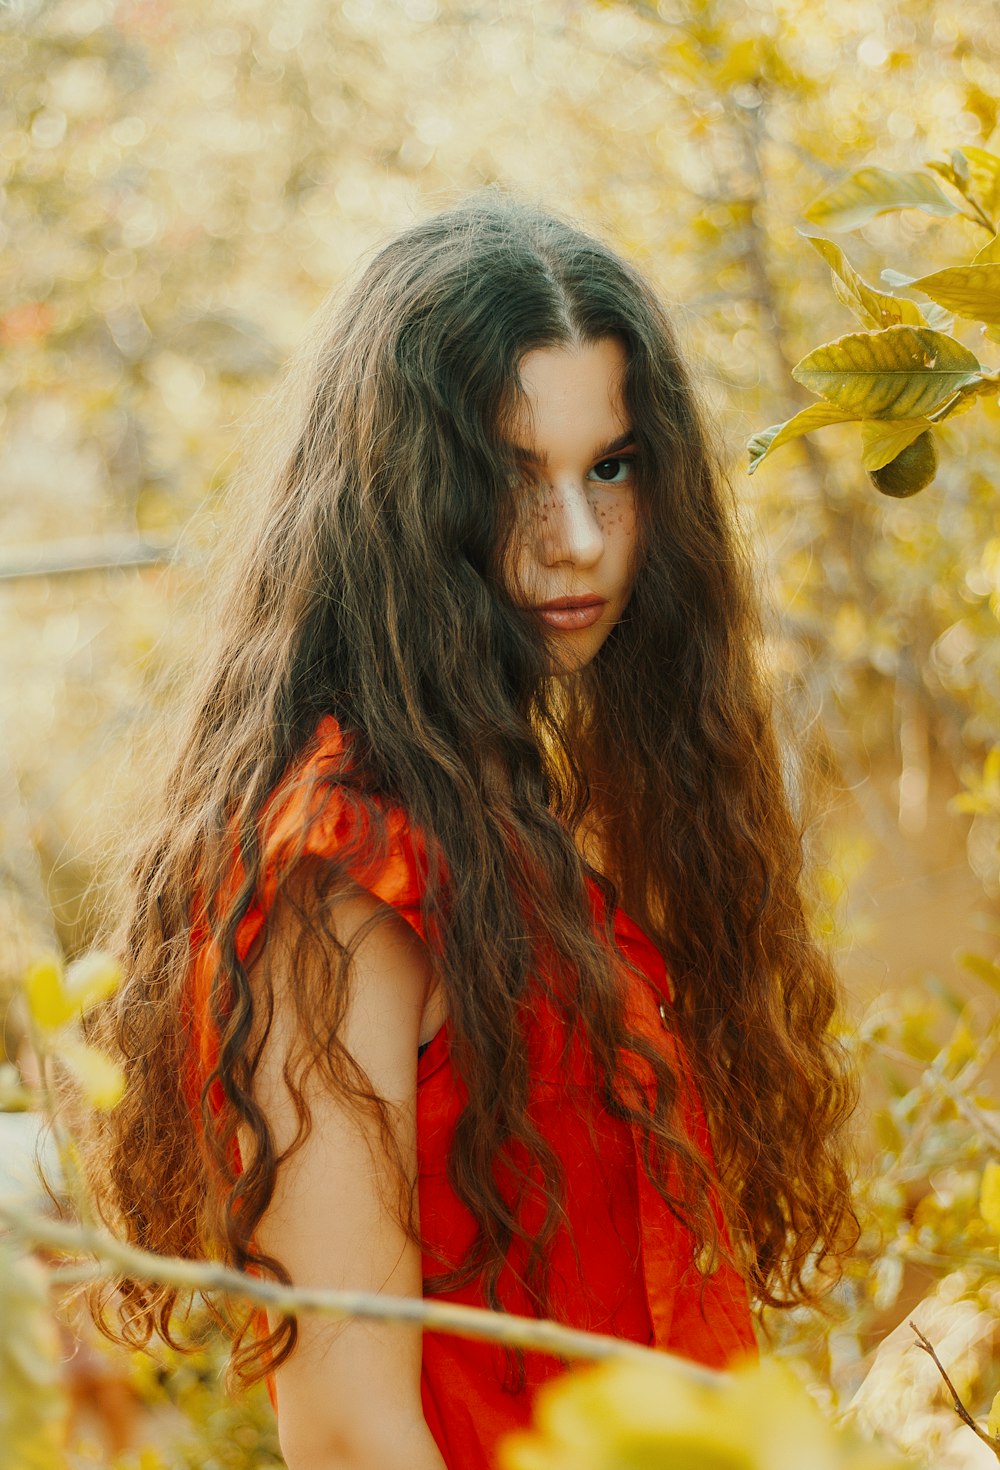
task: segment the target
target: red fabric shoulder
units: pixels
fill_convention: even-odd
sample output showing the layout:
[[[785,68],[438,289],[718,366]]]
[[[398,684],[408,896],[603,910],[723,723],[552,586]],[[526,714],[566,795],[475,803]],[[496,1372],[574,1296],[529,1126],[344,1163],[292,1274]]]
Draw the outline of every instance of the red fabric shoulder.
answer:
[[[371,797],[362,797],[341,780],[351,767],[350,742],[333,716],[324,716],[305,755],[280,785],[264,819],[264,865],[260,904],[264,914],[272,904],[280,877],[290,864],[305,857],[332,858],[344,864],[352,880],[401,913],[422,939],[426,940],[420,902],[426,881],[427,863],[423,838],[412,829],[404,809]],[[385,834],[380,842],[371,820],[376,807],[385,823]]]
[[[311,741],[278,785],[261,818],[262,864],[257,890],[235,933],[236,956],[244,962],[260,935],[280,885],[297,862],[310,858],[328,858],[341,864],[350,879],[396,910],[426,943],[427,939],[421,904],[428,868],[424,840],[411,826],[404,809],[360,793],[342,779],[350,768],[350,741],[332,715],[321,719]],[[202,1090],[215,1069],[220,1046],[212,1002],[220,979],[220,954],[209,923],[204,897],[195,903],[196,918],[191,936],[191,967],[185,1004],[191,1045],[186,1091],[195,1114],[200,1112]],[[210,908],[220,915],[235,898],[244,879],[244,867],[234,846],[232,869]],[[216,1081],[212,1091],[214,1112],[222,1106],[221,1089]]]

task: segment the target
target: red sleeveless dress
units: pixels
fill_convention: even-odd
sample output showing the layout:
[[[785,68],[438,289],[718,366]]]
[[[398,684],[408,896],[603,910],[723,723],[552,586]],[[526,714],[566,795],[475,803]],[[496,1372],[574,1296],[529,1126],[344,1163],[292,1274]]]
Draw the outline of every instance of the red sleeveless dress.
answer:
[[[565,1026],[554,1006],[538,994],[523,1011],[533,1081],[529,1105],[532,1121],[557,1153],[564,1170],[566,1223],[552,1242],[550,1287],[552,1316],[564,1324],[648,1344],[719,1369],[756,1350],[744,1281],[725,1261],[707,1279],[696,1269],[693,1238],[667,1206],[643,1169],[641,1132],[604,1111],[579,1037],[564,1051]],[[529,1422],[537,1387],[564,1370],[559,1361],[543,1354],[525,1354],[526,1385],[515,1393],[505,1386],[505,1358],[495,1346],[428,1331],[424,1336],[422,1395],[425,1417],[449,1470],[489,1470],[499,1437]],[[291,855],[342,858],[360,850],[357,809],[336,786],[308,779],[341,769],[344,740],[336,720],[326,717],[296,771],[296,780],[267,823],[261,891],[237,932],[237,950],[244,957],[259,936],[276,894],[278,871]],[[447,1162],[454,1127],[463,1104],[463,1090],[450,1065],[447,1022],[422,1052],[418,1065],[417,1117],[420,1227],[431,1253],[424,1255],[425,1280],[461,1261],[476,1232],[473,1219],[448,1185]],[[686,1130],[698,1149],[712,1161],[707,1125],[680,1046],[669,1026],[670,991],[662,957],[634,922],[618,909],[613,917],[616,946],[641,976],[625,968],[629,1023],[671,1059],[681,1084],[681,1111]],[[390,838],[388,856],[374,863],[349,860],[353,879],[401,915],[426,942],[421,911],[423,845],[400,808],[386,808]],[[192,1049],[187,1091],[196,1112],[204,1080],[214,1069],[218,1046],[208,1004],[217,957],[204,929],[195,933],[188,1008]],[[500,1297],[509,1312],[534,1316],[512,1253],[499,1284]],[[447,1301],[483,1307],[486,1301],[476,1283],[448,1294]],[[637,1088],[653,1085],[642,1061],[628,1059]],[[595,924],[601,926],[604,905],[595,885],[589,885]],[[533,1210],[529,1200],[520,1212],[530,1236]]]

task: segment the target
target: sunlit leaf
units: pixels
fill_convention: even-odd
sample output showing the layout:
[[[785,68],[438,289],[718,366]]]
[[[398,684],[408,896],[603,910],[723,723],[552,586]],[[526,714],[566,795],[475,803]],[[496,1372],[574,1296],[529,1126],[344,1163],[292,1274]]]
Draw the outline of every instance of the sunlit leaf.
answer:
[[[784,444],[817,429],[835,424],[857,421],[859,415],[843,411],[827,403],[817,403],[805,408],[785,422],[771,426],[751,438],[748,443],[749,459],[748,473],[752,474],[767,455]]]
[[[47,956],[31,964],[24,980],[24,991],[32,1021],[43,1031],[56,1030],[69,1022],[77,1013],[75,1005],[66,992],[61,962],[55,956]]]
[[[66,993],[76,1005],[78,1012],[83,1013],[115,992],[121,981],[121,968],[117,961],[108,953],[101,951],[89,951],[67,966],[65,981]]]
[[[124,1086],[124,1075],[120,1066],[104,1053],[82,1041],[68,1039],[61,1042],[56,1050],[58,1056],[72,1072],[90,1106],[99,1110],[106,1110],[115,1106],[120,1099]]]
[[[925,166],[943,178],[965,198],[971,182],[968,161],[960,150],[954,149],[947,160],[930,160]]]
[[[1000,234],[996,234],[973,258],[972,265],[1000,263]]]
[[[1000,993],[1000,965],[981,954],[969,951],[962,953],[959,957],[961,964],[968,970]]]
[[[10,1244],[0,1244],[0,1404],[2,1408],[2,1464],[18,1470],[65,1470],[64,1433],[67,1405],[61,1386],[60,1350],[44,1268],[35,1260],[17,1253]]]
[[[961,317],[980,321],[992,325],[1000,325],[1000,263],[984,263],[952,267],[918,278],[912,284],[914,289],[922,291],[940,305]]]
[[[812,202],[805,212],[805,218],[827,230],[846,231],[856,229],[879,214],[905,208],[916,208],[936,216],[949,216],[958,212],[958,208],[943,192],[933,179],[921,172],[895,172],[876,167],[868,167],[857,171]]]
[[[1000,372],[988,373],[984,372],[979,381],[967,385],[961,389],[948,401],[929,415],[932,422],[937,423],[956,414],[968,411],[980,397],[996,397],[1000,392]]]
[[[987,1163],[983,1170],[980,1186],[979,1206],[982,1217],[994,1234],[1000,1236],[1000,1163],[991,1161]]]
[[[948,333],[952,330],[953,322],[953,315],[935,302],[929,302],[920,306],[928,326],[937,331]]]
[[[104,952],[94,951],[84,955],[69,965],[64,973],[60,960],[54,956],[46,956],[33,963],[25,976],[24,990],[31,1017],[36,1025],[44,1031],[57,1030],[82,1014],[114,992],[121,980],[120,967],[112,957]]]
[[[987,1421],[987,1432],[995,1438],[1000,1438],[1000,1391],[995,1396],[992,1402]]]
[[[897,1470],[898,1456],[833,1428],[789,1370],[774,1358],[735,1371],[715,1388],[686,1381],[667,1364],[612,1363],[566,1375],[544,1389],[538,1399],[534,1428],[503,1440],[499,1456],[500,1470],[660,1470],[794,1470],[807,1465],[827,1470]]]
[[[833,277],[834,288],[838,298],[854,312],[864,325],[877,329],[903,323],[919,326],[928,325],[919,306],[914,302],[878,291],[867,284],[849,262],[844,252],[835,242],[811,235],[805,236],[830,267]]]
[[[847,335],[813,350],[792,369],[795,379],[841,409],[860,418],[913,419],[926,414],[950,398],[957,390],[981,378],[981,367],[972,353],[954,339],[926,328],[895,326],[880,332]]]
[[[969,195],[979,204],[986,215],[995,225],[1000,207],[1000,157],[987,150],[975,146],[967,145],[960,150],[967,163],[969,174]]]
[[[930,427],[928,419],[922,417],[911,420],[866,420],[861,423],[862,445],[862,466],[869,472],[880,469],[894,459],[923,432]]]

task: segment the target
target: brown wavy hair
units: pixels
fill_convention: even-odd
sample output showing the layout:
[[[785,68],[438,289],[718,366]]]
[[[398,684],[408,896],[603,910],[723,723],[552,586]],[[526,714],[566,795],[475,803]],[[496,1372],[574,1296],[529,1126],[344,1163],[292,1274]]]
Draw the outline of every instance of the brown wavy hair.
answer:
[[[546,1250],[561,1222],[559,1162],[530,1122],[522,1006],[542,970],[570,979],[558,1002],[589,1044],[604,1106],[645,1130],[647,1167],[664,1196],[667,1162],[679,1161],[685,1197],[671,1200],[704,1243],[718,1247],[706,1167],[674,1118],[679,1084],[666,1060],[626,1028],[620,969],[606,935],[595,934],[584,878],[638,921],[665,957],[676,993],[676,1019],[709,1114],[734,1256],[760,1304],[813,1302],[856,1235],[842,1140],[855,1086],[832,1028],[838,992],[830,963],[811,938],[800,891],[801,835],[786,792],[750,570],[667,318],[649,286],[607,247],[566,223],[489,193],[411,228],[376,254],[354,288],[324,315],[277,418],[286,437],[244,492],[213,644],[191,692],[177,755],[130,875],[118,945],[127,979],[96,1027],[126,1066],[126,1095],[90,1140],[90,1176],[101,1215],[138,1246],[287,1277],[280,1262],[257,1253],[252,1240],[282,1164],[253,1086],[273,1003],[266,978],[240,962],[235,933],[259,889],[266,804],[330,712],[353,738],[353,763],[336,774],[344,794],[366,811],[372,852],[385,843],[383,805],[401,804],[434,855],[423,905],[452,1029],[451,1061],[467,1092],[448,1167],[455,1192],[476,1218],[479,1235],[462,1267],[427,1284],[437,1292],[481,1276],[488,1302],[501,1307],[500,1270],[514,1247],[538,1311],[547,1309]],[[628,612],[581,674],[553,681],[540,631],[512,601],[502,575],[517,528],[516,466],[504,432],[521,394],[517,365],[528,351],[614,337],[626,347],[624,395],[636,439],[641,559]],[[382,1107],[338,1040],[352,960],[325,923],[332,896],[350,887],[345,861],[322,863],[303,922],[324,964],[299,966],[301,1053],[293,1079],[302,1139],[310,1126],[301,1083],[310,1067],[357,1107]],[[195,1117],[180,1081],[189,1063],[186,1007],[195,891],[206,895],[220,962],[212,1002],[220,1055]],[[132,1281],[119,1284],[117,1330],[134,1343],[168,1331],[177,1292]],[[262,1342],[234,1320],[236,1372],[253,1379],[295,1345],[293,1320]],[[622,1069],[629,1052],[641,1053],[656,1071],[656,1105],[630,1100]],[[543,1192],[545,1223],[528,1240],[503,1177]],[[232,1157],[236,1131],[253,1142],[240,1175]],[[235,843],[243,880],[230,884]]]

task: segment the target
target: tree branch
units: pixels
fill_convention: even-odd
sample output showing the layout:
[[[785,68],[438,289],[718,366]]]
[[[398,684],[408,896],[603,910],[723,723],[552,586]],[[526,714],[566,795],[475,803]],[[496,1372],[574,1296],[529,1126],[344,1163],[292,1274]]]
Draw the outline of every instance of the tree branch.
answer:
[[[911,1318],[908,1323],[916,1337],[919,1346],[930,1356],[943,1380],[952,1398],[955,1411],[961,1420],[984,1442],[991,1448],[996,1456],[1000,1460],[1000,1438],[996,1438],[981,1428],[964,1404],[939,1358],[932,1344]]]
[[[230,1295],[290,1316],[306,1311],[340,1321],[360,1317],[403,1323],[415,1323],[428,1330],[542,1352],[566,1359],[597,1362],[615,1359],[650,1361],[651,1349],[614,1337],[568,1328],[548,1320],[527,1318],[421,1298],[397,1298],[370,1292],[298,1288],[254,1277],[214,1263],[159,1256],[125,1244],[103,1230],[47,1219],[0,1201],[0,1222],[23,1242],[70,1253],[93,1255],[107,1268],[102,1275],[122,1274],[138,1280],[197,1292]],[[723,1375],[657,1349],[655,1359],[667,1361],[689,1380],[707,1386],[719,1386]]]

